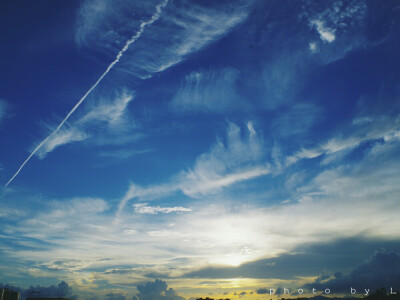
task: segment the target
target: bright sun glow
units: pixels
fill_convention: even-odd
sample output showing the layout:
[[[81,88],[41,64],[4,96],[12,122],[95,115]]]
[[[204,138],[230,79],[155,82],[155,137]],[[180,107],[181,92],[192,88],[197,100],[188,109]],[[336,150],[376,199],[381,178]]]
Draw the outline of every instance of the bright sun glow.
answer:
[[[217,263],[225,265],[234,266],[238,266],[245,262],[249,260],[249,259],[248,255],[238,254],[234,253],[230,253],[225,255],[219,259],[218,259]]]

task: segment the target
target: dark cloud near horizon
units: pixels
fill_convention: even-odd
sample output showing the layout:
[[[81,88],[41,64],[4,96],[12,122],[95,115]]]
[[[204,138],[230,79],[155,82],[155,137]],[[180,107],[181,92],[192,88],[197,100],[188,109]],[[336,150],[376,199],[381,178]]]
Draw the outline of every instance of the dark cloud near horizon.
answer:
[[[138,294],[131,299],[134,300],[184,300],[186,299],[176,294],[176,293],[172,288],[168,288],[167,282],[155,278],[154,282],[148,282],[141,284],[137,285]]]
[[[362,292],[366,289],[371,289],[371,291],[384,287],[389,290],[391,286],[396,290],[400,281],[400,252],[389,252],[385,250],[377,252],[367,261],[359,265],[346,275],[342,274],[341,272],[337,272],[330,276],[324,275],[319,277],[312,283],[306,285],[306,287],[319,289],[324,288],[329,288],[337,292],[342,291],[349,292],[350,287],[355,288],[358,292]]]
[[[256,290],[256,293],[259,294],[265,294],[270,293],[268,292],[270,291],[265,288],[260,288]]]
[[[344,239],[329,243],[307,245],[295,249],[291,252],[297,254],[284,254],[278,257],[245,263],[237,267],[228,267],[224,266],[208,267],[186,273],[183,278],[236,278],[240,277],[247,278],[261,278],[294,279],[299,276],[315,276],[322,273],[322,270],[331,274],[339,272],[349,272],[354,268],[366,261],[373,253],[378,251],[383,248],[395,252],[400,252],[400,241],[364,240],[366,239]],[[260,289],[261,293],[264,290]]]

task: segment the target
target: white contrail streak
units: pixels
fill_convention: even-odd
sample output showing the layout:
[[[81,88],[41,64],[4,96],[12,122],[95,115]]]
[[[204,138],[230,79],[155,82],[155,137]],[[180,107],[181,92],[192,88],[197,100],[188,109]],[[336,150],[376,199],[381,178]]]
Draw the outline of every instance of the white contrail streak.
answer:
[[[108,66],[106,70],[85,94],[77,103],[52,133],[48,136],[39,144],[22,164],[17,171],[5,185],[6,188],[14,179],[20,172],[26,164],[32,157],[49,139],[55,135],[70,117],[75,111],[104,78],[114,66],[118,63],[120,59],[123,55],[128,49],[130,45],[136,41],[142,34],[146,26],[150,25],[159,19],[163,8],[168,4],[168,0],[162,0],[164,1],[156,6],[156,11],[149,20],[141,23],[138,31],[128,40],[124,46],[120,51],[113,62]]]

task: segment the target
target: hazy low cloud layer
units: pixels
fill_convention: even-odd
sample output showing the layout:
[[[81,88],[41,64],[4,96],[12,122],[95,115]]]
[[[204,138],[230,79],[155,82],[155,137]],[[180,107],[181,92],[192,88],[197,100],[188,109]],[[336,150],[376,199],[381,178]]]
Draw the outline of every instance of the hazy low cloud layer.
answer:
[[[400,252],[400,242],[396,242],[376,240],[346,239],[333,242],[325,243],[315,243],[308,245],[304,245],[293,250],[294,254],[283,254],[273,258],[263,259],[245,263],[236,267],[209,267],[186,273],[183,277],[196,278],[261,278],[270,279],[274,278],[288,280],[292,280],[296,278],[303,277],[312,276],[319,273],[323,269],[327,272],[349,274],[343,282],[343,286],[350,283],[355,274],[362,270],[367,271],[365,277],[374,276],[388,278],[398,272],[396,263],[397,257]],[[393,265],[388,268],[387,262],[394,257]],[[386,252],[379,252],[383,247],[390,249]],[[317,282],[319,288],[327,283]],[[373,273],[373,263],[377,269],[377,273]],[[259,293],[265,293],[264,289],[260,288]],[[379,281],[372,287],[379,287]],[[360,282],[358,278],[353,284]],[[331,286],[335,286],[334,281]]]
[[[357,289],[359,293],[363,293],[365,289],[371,289],[371,292],[375,290],[383,287],[387,289],[393,288],[393,290],[398,290],[397,286],[400,281],[400,252],[387,251],[383,249],[375,253],[366,261],[347,273],[337,272],[332,275],[328,275],[321,276],[314,282],[308,285],[308,287],[314,287],[319,289],[328,287],[332,290],[339,292],[349,292],[350,287]]]

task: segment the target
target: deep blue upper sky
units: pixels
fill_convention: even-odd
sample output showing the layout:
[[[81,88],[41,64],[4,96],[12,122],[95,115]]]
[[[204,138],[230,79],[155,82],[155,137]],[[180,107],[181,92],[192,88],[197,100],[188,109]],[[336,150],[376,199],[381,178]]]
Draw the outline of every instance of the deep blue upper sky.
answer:
[[[294,274],[270,270],[270,275],[248,274],[245,264],[231,272],[237,277],[266,278],[270,280],[309,277],[309,284],[323,272],[350,272],[385,244],[388,251],[399,251],[399,215],[400,85],[400,1],[136,1],[86,0],[82,1],[1,1],[0,7],[0,180],[5,187],[1,190],[0,237],[0,281],[26,286],[32,283],[48,284],[63,279],[73,283],[77,289],[89,293],[98,288],[111,289],[144,281],[158,273],[158,278],[175,278],[174,285],[186,295],[192,295],[194,283],[188,279],[201,268],[200,277],[227,278],[224,268],[235,268],[244,263],[255,263],[274,258],[284,266],[288,255],[302,253],[308,256],[320,244],[330,244],[339,249],[347,239],[368,243],[368,250],[358,258],[344,254],[322,267],[317,263]],[[106,75],[80,104],[76,104],[106,71]],[[206,266],[222,266],[218,272]],[[255,281],[248,286],[258,287]]]

